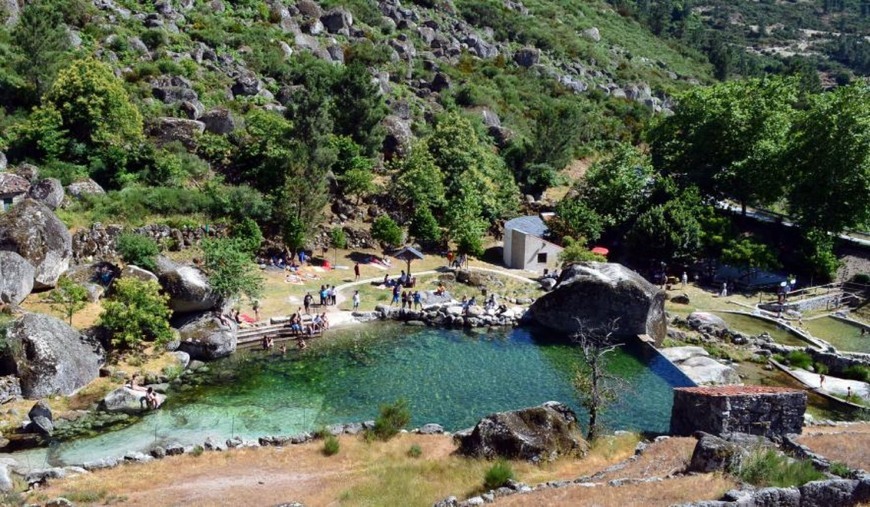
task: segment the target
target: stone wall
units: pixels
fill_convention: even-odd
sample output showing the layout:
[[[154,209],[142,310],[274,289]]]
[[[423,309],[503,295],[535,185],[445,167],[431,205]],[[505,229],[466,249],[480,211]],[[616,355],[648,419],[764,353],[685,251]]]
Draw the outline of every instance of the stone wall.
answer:
[[[672,435],[690,435],[697,431],[702,431],[716,435],[737,432],[763,436],[774,439],[778,439],[787,434],[798,434],[802,432],[803,420],[807,400],[805,392],[795,389],[758,386],[723,386],[715,387],[675,388],[670,429]]]
[[[80,230],[73,235],[72,242],[73,255],[76,261],[84,261],[90,259],[111,259],[117,257],[116,246],[117,239],[124,231],[123,227],[119,225],[94,223],[90,228]],[[224,225],[185,226],[180,228],[175,228],[161,224],[152,224],[134,229],[130,232],[151,238],[171,250],[178,251],[197,244],[203,239],[209,237],[222,237],[228,233],[228,227]]]
[[[821,310],[831,310],[839,307],[844,303],[841,291],[821,296],[787,302],[783,304],[775,303],[768,303],[759,305],[759,308],[772,312],[782,312],[793,311],[802,312]]]

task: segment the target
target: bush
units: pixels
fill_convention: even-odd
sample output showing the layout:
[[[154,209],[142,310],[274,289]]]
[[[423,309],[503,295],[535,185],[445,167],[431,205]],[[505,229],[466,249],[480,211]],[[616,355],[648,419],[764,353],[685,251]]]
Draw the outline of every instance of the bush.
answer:
[[[484,484],[485,488],[490,490],[499,488],[505,486],[509,480],[514,479],[514,473],[510,464],[510,463],[503,459],[498,461],[490,468],[487,471],[484,478]]]
[[[411,445],[407,453],[409,457],[416,458],[420,457],[422,454],[422,449],[418,444],[414,444],[412,445]]]
[[[817,362],[813,363],[814,372],[824,375],[829,373],[829,369],[825,364]]]
[[[386,441],[393,437],[410,422],[411,417],[407,401],[403,399],[400,399],[391,404],[381,405],[379,415],[375,422],[373,432],[376,437],[381,440]]]
[[[220,295],[224,301],[244,296],[252,301],[261,295],[263,288],[263,278],[253,261],[251,253],[245,250],[245,244],[236,239],[228,238],[204,240],[201,244],[204,256],[204,271],[208,274],[210,284],[215,292]]]
[[[852,365],[845,369],[842,373],[843,377],[849,379],[861,381],[866,382],[870,382],[870,367],[862,365]]]
[[[393,219],[386,215],[382,215],[375,220],[372,225],[371,230],[372,237],[380,242],[389,246],[397,246],[402,243],[404,235],[402,229]]]
[[[796,350],[789,353],[787,357],[787,360],[790,366],[797,368],[805,369],[809,369],[812,364],[812,358],[808,353],[801,350]]]
[[[340,449],[340,444],[338,438],[335,436],[330,434],[325,438],[323,450],[323,454],[327,456],[331,456],[337,454]]]
[[[245,252],[253,256],[258,252],[264,238],[260,228],[254,220],[246,217],[232,227],[231,237],[235,239],[240,249]]]
[[[793,460],[775,450],[756,450],[744,460],[735,475],[742,480],[759,487],[787,487],[800,486],[811,481],[823,479],[824,474],[815,469],[809,460]]]
[[[131,233],[124,233],[117,239],[117,249],[122,258],[127,264],[131,264],[153,272],[156,270],[156,258],[159,253],[159,249],[157,243],[152,239],[148,237]]]
[[[200,445],[195,445],[197,446],[194,446],[190,453],[190,455],[195,456],[193,457],[198,457],[202,455],[204,451],[204,447]]]
[[[145,281],[134,278],[119,278],[113,284],[113,293],[104,305],[99,324],[110,333],[112,345],[121,348],[132,348],[138,346],[143,340],[164,343],[172,339],[173,333],[168,320],[172,312],[168,306],[169,296],[160,293],[160,286],[155,281]]]
[[[849,466],[841,462],[832,462],[829,472],[840,477],[847,478],[851,476],[852,472]]]

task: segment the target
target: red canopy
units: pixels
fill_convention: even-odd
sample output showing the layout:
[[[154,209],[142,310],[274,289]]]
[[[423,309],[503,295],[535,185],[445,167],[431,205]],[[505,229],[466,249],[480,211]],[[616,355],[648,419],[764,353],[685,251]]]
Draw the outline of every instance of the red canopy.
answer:
[[[591,252],[605,256],[609,254],[609,250],[607,248],[599,246],[597,246],[593,248],[592,247]]]

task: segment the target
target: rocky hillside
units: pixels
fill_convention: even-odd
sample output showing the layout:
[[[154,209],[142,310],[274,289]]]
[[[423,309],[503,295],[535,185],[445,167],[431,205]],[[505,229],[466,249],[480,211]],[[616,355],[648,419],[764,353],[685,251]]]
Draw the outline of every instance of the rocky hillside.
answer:
[[[637,141],[651,115],[669,110],[673,93],[711,80],[711,67],[703,56],[673,41],[666,42],[602,1],[577,3],[560,0],[435,1],[361,0],[238,1],[4,0],[0,8],[5,25],[0,31],[0,158],[9,171],[53,178],[86,190],[60,214],[71,226],[88,226],[93,222],[142,224],[171,219],[174,225],[254,218],[269,236],[287,238],[296,228],[301,246],[321,223],[368,222],[385,208],[399,224],[413,219],[450,230],[468,220],[442,216],[458,187],[454,173],[467,174],[481,196],[496,187],[499,202],[453,203],[469,212],[477,232],[516,211],[522,194],[537,195],[559,180],[558,171],[572,159],[611,141]],[[446,179],[446,193],[428,202],[414,190],[396,188],[399,174],[420,161],[408,155],[422,140]],[[448,143],[487,161],[482,167],[459,166],[432,146],[439,127],[459,129]]]

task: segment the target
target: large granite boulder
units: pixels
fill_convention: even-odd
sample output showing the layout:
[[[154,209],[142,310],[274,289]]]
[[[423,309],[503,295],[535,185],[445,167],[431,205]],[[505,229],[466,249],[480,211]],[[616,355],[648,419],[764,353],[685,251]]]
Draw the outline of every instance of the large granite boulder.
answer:
[[[692,455],[687,471],[693,472],[706,473],[717,471],[734,471],[749,454],[749,449],[720,437],[705,433],[701,433]]]
[[[547,402],[540,406],[527,408],[515,411],[491,414],[480,421],[472,430],[458,433],[454,436],[460,445],[458,452],[473,457],[493,458],[500,457],[536,461],[550,461],[562,455],[584,453],[587,449],[587,444],[583,439],[576,415],[568,406],[557,402]]]
[[[121,413],[133,415],[147,411],[148,409],[145,399],[146,392],[143,390],[135,390],[124,387],[120,387],[107,394],[98,407],[104,411],[111,413]],[[163,394],[155,393],[159,407],[166,400]]]
[[[178,141],[188,149],[192,149],[196,147],[199,136],[205,131],[205,124],[201,121],[171,117],[163,117],[156,120],[151,129],[151,134],[160,146],[173,142]]]
[[[673,363],[688,377],[698,385],[729,385],[742,383],[737,372],[731,367],[723,364],[711,357],[705,349],[695,346],[686,346],[684,347],[672,347],[659,349],[661,353]]]
[[[41,202],[53,210],[57,209],[62,203],[65,196],[64,188],[60,180],[53,178],[47,178],[39,181],[30,187],[29,192],[30,197]]]
[[[618,327],[613,336],[617,339],[644,334],[651,336],[659,345],[666,335],[666,325],[664,311],[665,293],[633,271],[619,264],[611,263],[586,262],[570,265],[564,269],[554,290],[538,298],[530,309],[530,316],[541,325],[568,334],[572,334],[582,330],[593,334],[607,330],[615,320]]]
[[[147,270],[134,265],[127,265],[122,271],[121,276],[124,278],[135,278],[147,282],[151,281],[158,282],[158,277],[153,273]]]
[[[32,292],[35,275],[35,269],[28,261],[16,253],[7,251],[0,251],[0,303],[14,305],[18,305]]]
[[[12,371],[2,373],[14,373],[20,378],[22,394],[28,398],[39,398],[58,394],[65,395],[72,394],[98,376],[100,367],[104,360],[104,352],[100,344],[95,340],[85,336],[62,321],[48,315],[28,313],[14,322],[7,331],[7,356],[1,364]]]
[[[234,322],[227,320],[223,322],[211,312],[183,316],[172,323],[179,331],[181,341],[178,350],[189,354],[190,359],[204,361],[217,359],[231,355],[236,349],[238,341],[238,327]]]
[[[319,18],[325,28],[331,33],[347,32],[353,24],[353,16],[346,8],[333,8]]]
[[[98,183],[91,179],[87,179],[75,182],[74,182],[66,187],[66,192],[73,197],[78,199],[88,195],[94,195],[105,194],[105,191]]]
[[[30,262],[35,267],[34,289],[44,289],[53,287],[61,275],[68,269],[72,254],[72,238],[66,227],[48,207],[38,201],[27,199],[14,206],[9,212],[0,215],[0,250],[16,252]]]
[[[159,282],[163,289],[170,297],[169,305],[172,310],[178,313],[200,312],[213,309],[220,303],[220,297],[212,289],[205,274],[195,267],[189,266],[178,266],[173,269],[167,270],[159,274]],[[162,267],[158,261],[158,273]]]
[[[206,131],[214,134],[223,135],[227,135],[233,133],[237,128],[237,122],[231,111],[225,108],[219,107],[206,112],[199,120],[204,123]]]
[[[687,318],[687,322],[692,329],[705,332],[715,332],[723,329],[727,329],[727,323],[720,317],[714,314],[708,312],[694,311]]]

